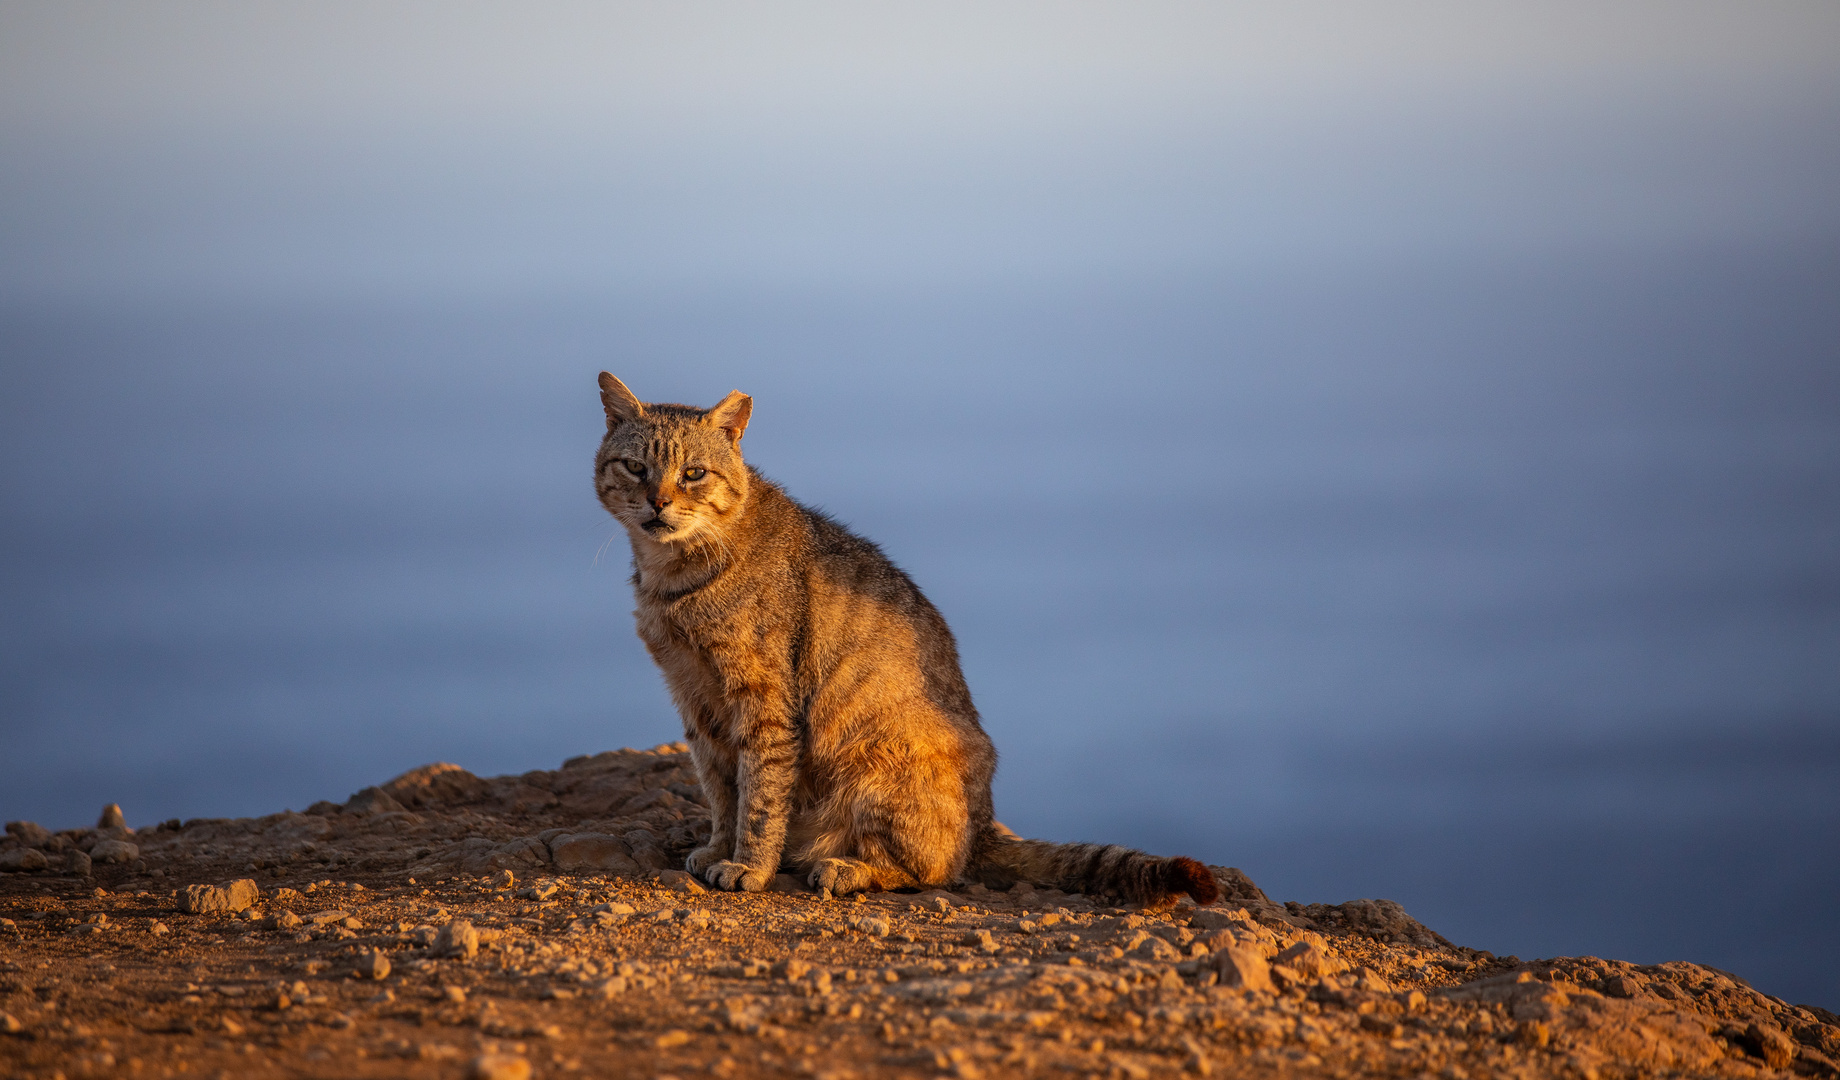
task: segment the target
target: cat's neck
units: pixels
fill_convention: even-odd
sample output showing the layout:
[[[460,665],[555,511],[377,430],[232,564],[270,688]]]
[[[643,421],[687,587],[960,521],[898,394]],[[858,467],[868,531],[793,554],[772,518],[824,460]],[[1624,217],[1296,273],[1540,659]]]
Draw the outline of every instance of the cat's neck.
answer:
[[[705,533],[685,542],[662,542],[636,530],[628,529],[634,556],[635,586],[640,594],[661,597],[680,595],[697,589],[719,576],[743,557],[744,548],[738,536]]]

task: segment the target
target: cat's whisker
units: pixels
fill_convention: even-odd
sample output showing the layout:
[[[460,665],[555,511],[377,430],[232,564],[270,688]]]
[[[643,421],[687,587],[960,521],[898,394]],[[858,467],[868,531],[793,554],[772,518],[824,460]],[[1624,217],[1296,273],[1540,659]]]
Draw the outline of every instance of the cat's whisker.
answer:
[[[620,536],[620,532],[617,530],[610,534],[606,541],[597,549],[591,563],[591,567],[597,567],[602,556],[607,550]]]

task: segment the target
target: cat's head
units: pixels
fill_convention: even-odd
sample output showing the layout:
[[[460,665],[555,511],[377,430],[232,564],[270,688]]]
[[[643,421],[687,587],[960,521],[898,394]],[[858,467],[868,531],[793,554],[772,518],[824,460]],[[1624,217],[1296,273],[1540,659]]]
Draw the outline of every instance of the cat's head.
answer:
[[[678,544],[716,535],[746,502],[749,477],[738,446],[751,414],[751,398],[736,389],[711,409],[664,403],[643,403],[615,376],[602,371],[598,381],[608,429],[597,454],[595,484],[601,504],[633,534],[656,542]]]

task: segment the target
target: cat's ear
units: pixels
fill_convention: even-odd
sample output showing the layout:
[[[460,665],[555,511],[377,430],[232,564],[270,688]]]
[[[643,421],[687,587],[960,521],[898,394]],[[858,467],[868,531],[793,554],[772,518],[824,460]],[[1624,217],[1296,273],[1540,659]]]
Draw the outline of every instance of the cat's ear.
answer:
[[[622,421],[641,419],[644,415],[644,407],[636,397],[618,378],[603,370],[598,380],[609,431]]]
[[[726,430],[732,441],[738,442],[746,429],[751,413],[752,403],[750,397],[738,390],[732,390],[725,398],[706,413],[702,422]]]

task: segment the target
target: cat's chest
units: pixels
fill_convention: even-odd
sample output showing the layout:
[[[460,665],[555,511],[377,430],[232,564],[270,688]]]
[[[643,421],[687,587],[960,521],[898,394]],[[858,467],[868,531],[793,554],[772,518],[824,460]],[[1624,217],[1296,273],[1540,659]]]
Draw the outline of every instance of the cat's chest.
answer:
[[[736,617],[734,613],[711,612],[696,605],[642,600],[634,613],[639,636],[662,662],[665,657],[695,659],[711,667],[721,666],[724,657],[735,657],[738,650],[746,652],[748,641],[758,638],[756,631],[745,618]]]

